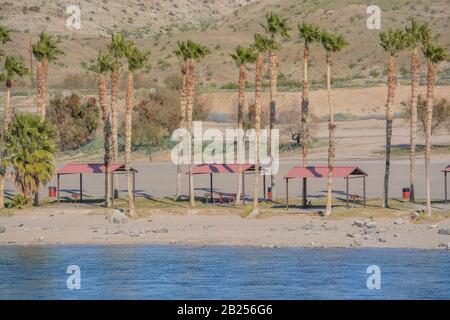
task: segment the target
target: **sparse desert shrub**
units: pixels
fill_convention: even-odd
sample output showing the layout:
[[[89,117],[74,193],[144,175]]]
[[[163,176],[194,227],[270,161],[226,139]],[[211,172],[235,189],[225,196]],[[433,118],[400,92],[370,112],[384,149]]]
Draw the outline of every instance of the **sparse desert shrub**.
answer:
[[[73,150],[78,148],[90,142],[94,137],[97,126],[100,118],[99,111],[95,98],[90,98],[85,102],[83,102],[80,96],[74,93],[69,96],[64,97],[58,96],[54,98],[50,101],[48,112],[48,118],[57,128],[57,135],[58,147],[60,151]]]
[[[86,73],[68,73],[63,80],[57,87],[64,89],[83,89],[95,87],[95,80],[89,73],[85,72]]]
[[[450,133],[450,101],[444,98],[438,100],[436,99],[433,106],[433,111],[431,131],[433,135],[433,133],[438,130],[445,130]],[[425,127],[427,115],[426,106],[426,99],[420,95],[418,95],[417,110],[418,125],[423,134],[425,134]],[[403,115],[405,119],[409,122],[411,117],[411,112],[410,103],[402,102],[403,108]]]
[[[152,93],[135,106],[132,123],[132,146],[133,150],[143,150],[150,154],[155,151],[169,147],[174,144],[170,139],[172,132],[179,127],[179,105],[178,92],[174,90],[159,87]],[[206,120],[208,116],[209,112],[204,105],[197,101],[194,105],[193,116],[193,120]],[[119,134],[122,138],[124,134],[124,124],[122,124],[120,130]]]

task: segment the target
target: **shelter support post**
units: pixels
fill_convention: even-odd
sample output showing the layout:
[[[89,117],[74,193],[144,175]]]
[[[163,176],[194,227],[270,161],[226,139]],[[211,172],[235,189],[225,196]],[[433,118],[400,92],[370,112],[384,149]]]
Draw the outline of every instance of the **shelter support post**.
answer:
[[[245,205],[245,172],[243,172],[242,175],[242,197],[243,205]]]
[[[136,182],[135,175],[135,171],[133,171],[133,199],[134,203],[136,199]]]
[[[302,181],[303,182],[302,187],[302,204],[306,209],[307,203],[307,178],[303,178]]]
[[[448,202],[447,184],[447,171],[444,172],[445,184],[445,204],[449,203]]]
[[[263,198],[265,202],[266,200],[266,177],[267,176],[263,175]]]
[[[288,187],[288,183],[289,179],[286,178],[286,210],[288,210],[289,206],[289,202]]]
[[[57,202],[59,205],[60,201],[60,174],[57,174]]]
[[[363,199],[364,207],[366,207],[366,177],[367,176],[363,175]]]
[[[348,210],[349,206],[349,181],[348,176],[346,179],[345,177],[346,183],[346,207]]]
[[[210,189],[211,203],[214,203],[213,192],[213,175],[214,174],[210,173]]]
[[[111,204],[114,205],[114,198],[115,200],[114,191],[114,176],[112,172],[111,173],[111,196],[112,194],[111,199]]]
[[[83,190],[82,183],[83,185],[82,173],[80,173],[80,202],[82,202],[83,198]]]

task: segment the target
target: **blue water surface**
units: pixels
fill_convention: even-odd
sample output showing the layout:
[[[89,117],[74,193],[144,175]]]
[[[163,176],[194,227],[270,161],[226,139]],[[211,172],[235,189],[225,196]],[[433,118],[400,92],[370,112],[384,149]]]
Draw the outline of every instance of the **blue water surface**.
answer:
[[[152,246],[137,245],[133,246],[0,246],[0,299],[450,299],[450,252],[442,250],[371,249],[315,249],[291,248]],[[366,282],[370,275],[366,272],[369,265],[378,265],[381,271],[381,289],[368,290]],[[66,269],[71,265],[76,265],[80,268],[81,289],[68,290],[66,282],[69,276]]]

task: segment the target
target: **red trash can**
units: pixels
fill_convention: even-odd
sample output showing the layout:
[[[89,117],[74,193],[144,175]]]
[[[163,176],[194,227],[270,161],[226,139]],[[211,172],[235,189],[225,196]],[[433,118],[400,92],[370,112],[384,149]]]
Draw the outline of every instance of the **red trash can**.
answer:
[[[56,198],[57,190],[55,186],[49,186],[48,191],[48,196],[51,198]]]
[[[403,188],[403,200],[405,201],[409,200],[410,196],[410,189],[408,188]]]

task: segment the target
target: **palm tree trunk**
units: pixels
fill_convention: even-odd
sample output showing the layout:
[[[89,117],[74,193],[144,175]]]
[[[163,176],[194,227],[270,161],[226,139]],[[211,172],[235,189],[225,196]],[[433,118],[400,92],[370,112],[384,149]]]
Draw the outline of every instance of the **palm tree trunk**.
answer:
[[[270,127],[269,134],[269,141],[268,145],[269,155],[272,156],[271,143],[272,134],[272,130],[274,127],[276,120],[276,106],[277,84],[277,69],[278,65],[276,52],[272,51],[269,54],[269,65],[270,87],[270,108],[269,129]],[[276,185],[275,176],[271,173],[271,189],[272,199],[276,199],[276,189],[275,191]]]
[[[335,154],[335,134],[336,126],[334,123],[334,111],[331,99],[331,57],[328,53],[326,58],[327,68],[327,91],[329,110],[329,121],[328,125],[329,129],[329,137],[328,160],[328,166],[327,189],[327,195],[326,210],[325,215],[330,217],[332,209],[332,194],[333,178],[333,174]]]
[[[189,135],[189,143],[188,147],[189,159],[189,173],[188,171],[189,179],[189,199],[190,207],[195,207],[194,183],[192,169],[193,171],[193,161],[192,146],[193,136],[192,123],[193,109],[195,93],[195,75],[194,73],[195,69],[195,65],[192,59],[189,62],[189,78],[187,86],[188,90],[187,103],[187,124]]]
[[[45,118],[46,111],[45,102],[45,96],[47,83],[48,65],[48,60],[46,59],[42,59],[38,65],[37,70],[37,112],[39,116],[43,119]]]
[[[180,92],[180,103],[179,124],[180,128],[184,128],[186,125],[186,118],[187,96],[188,92],[187,85],[187,78],[186,80],[187,66],[185,62],[182,66],[182,80]],[[181,195],[182,183],[182,167],[179,162],[177,165],[177,183],[176,194],[176,198],[178,201]],[[180,152],[178,149],[178,154],[180,157]]]
[[[111,138],[112,132],[111,128],[112,124],[111,114],[108,109],[105,119],[104,130],[104,148],[105,178],[105,205],[107,208],[111,207],[111,197],[112,199],[111,190],[111,178],[110,174],[111,152],[112,147]]]
[[[133,91],[134,85],[134,81],[132,72],[129,72],[127,77],[126,98],[126,112],[125,135],[125,165],[127,185],[128,196],[129,210],[129,215],[134,217],[135,208],[134,204],[135,198],[134,200],[133,184],[131,172],[131,158],[132,118],[134,100]]]
[[[101,125],[99,129],[99,133],[104,131],[104,126],[108,109],[107,99],[106,94],[106,81],[105,76],[103,73],[99,73],[97,79],[97,86],[99,99],[99,103],[101,108],[102,113],[101,114]]]
[[[241,64],[239,74],[239,86],[238,109],[237,117],[238,131],[237,139],[238,143],[238,147],[241,141],[243,141],[243,137],[241,135],[241,131],[243,127],[244,106],[245,102],[245,84],[246,74],[244,65]],[[241,166],[239,163],[238,168],[238,183],[235,204],[239,206],[242,193],[242,182],[243,172],[241,172]],[[236,151],[239,152],[239,146]]]
[[[264,62],[263,54],[259,54],[256,66],[255,77],[255,170],[254,175],[253,198],[253,202],[252,211],[249,217],[257,217],[259,214],[258,202],[259,198],[259,178],[260,174],[259,153],[260,148],[259,146],[260,124],[261,103],[262,89],[262,77]]]
[[[117,69],[112,71],[111,76],[111,103],[112,125],[112,162],[117,164],[119,160],[118,143],[118,105],[119,83],[119,70]],[[114,179],[114,192],[113,196],[114,198],[118,197],[118,190],[119,188],[118,183],[118,179]]]
[[[11,117],[12,113],[11,114],[10,93],[10,83],[8,82],[7,86],[6,97],[6,101],[4,113],[3,126],[3,130],[1,138],[0,159],[1,172],[0,173],[0,208],[4,208],[4,187],[6,172],[7,168],[3,166],[3,158],[5,155],[5,136],[9,129],[9,125],[11,121]]]
[[[426,139],[425,162],[426,188],[427,198],[427,215],[430,217],[432,213],[431,206],[431,199],[430,176],[430,168],[431,150],[432,144],[431,140],[432,128],[431,129],[432,123],[433,108],[434,96],[434,87],[436,79],[436,66],[432,62],[428,60],[427,87],[427,96],[426,109],[427,113],[426,126]]]
[[[384,182],[383,203],[382,207],[389,208],[389,180],[390,168],[391,146],[392,135],[393,125],[393,107],[395,95],[396,83],[397,82],[396,75],[396,61],[395,57],[391,56],[389,60],[388,69],[388,94],[386,108],[386,154],[385,173]]]
[[[302,92],[301,115],[301,134],[302,150],[303,166],[306,167],[308,166],[308,153],[309,131],[308,121],[309,109],[309,93],[308,70],[308,65],[309,49],[305,43],[303,63],[303,81]],[[303,206],[307,206],[307,179],[303,177],[302,198],[302,202]]]
[[[415,186],[416,172],[415,168],[416,156],[416,143],[417,121],[417,105],[418,93],[420,70],[420,61],[418,48],[415,48],[413,52],[411,63],[411,110],[410,133],[410,201],[415,203]]]

